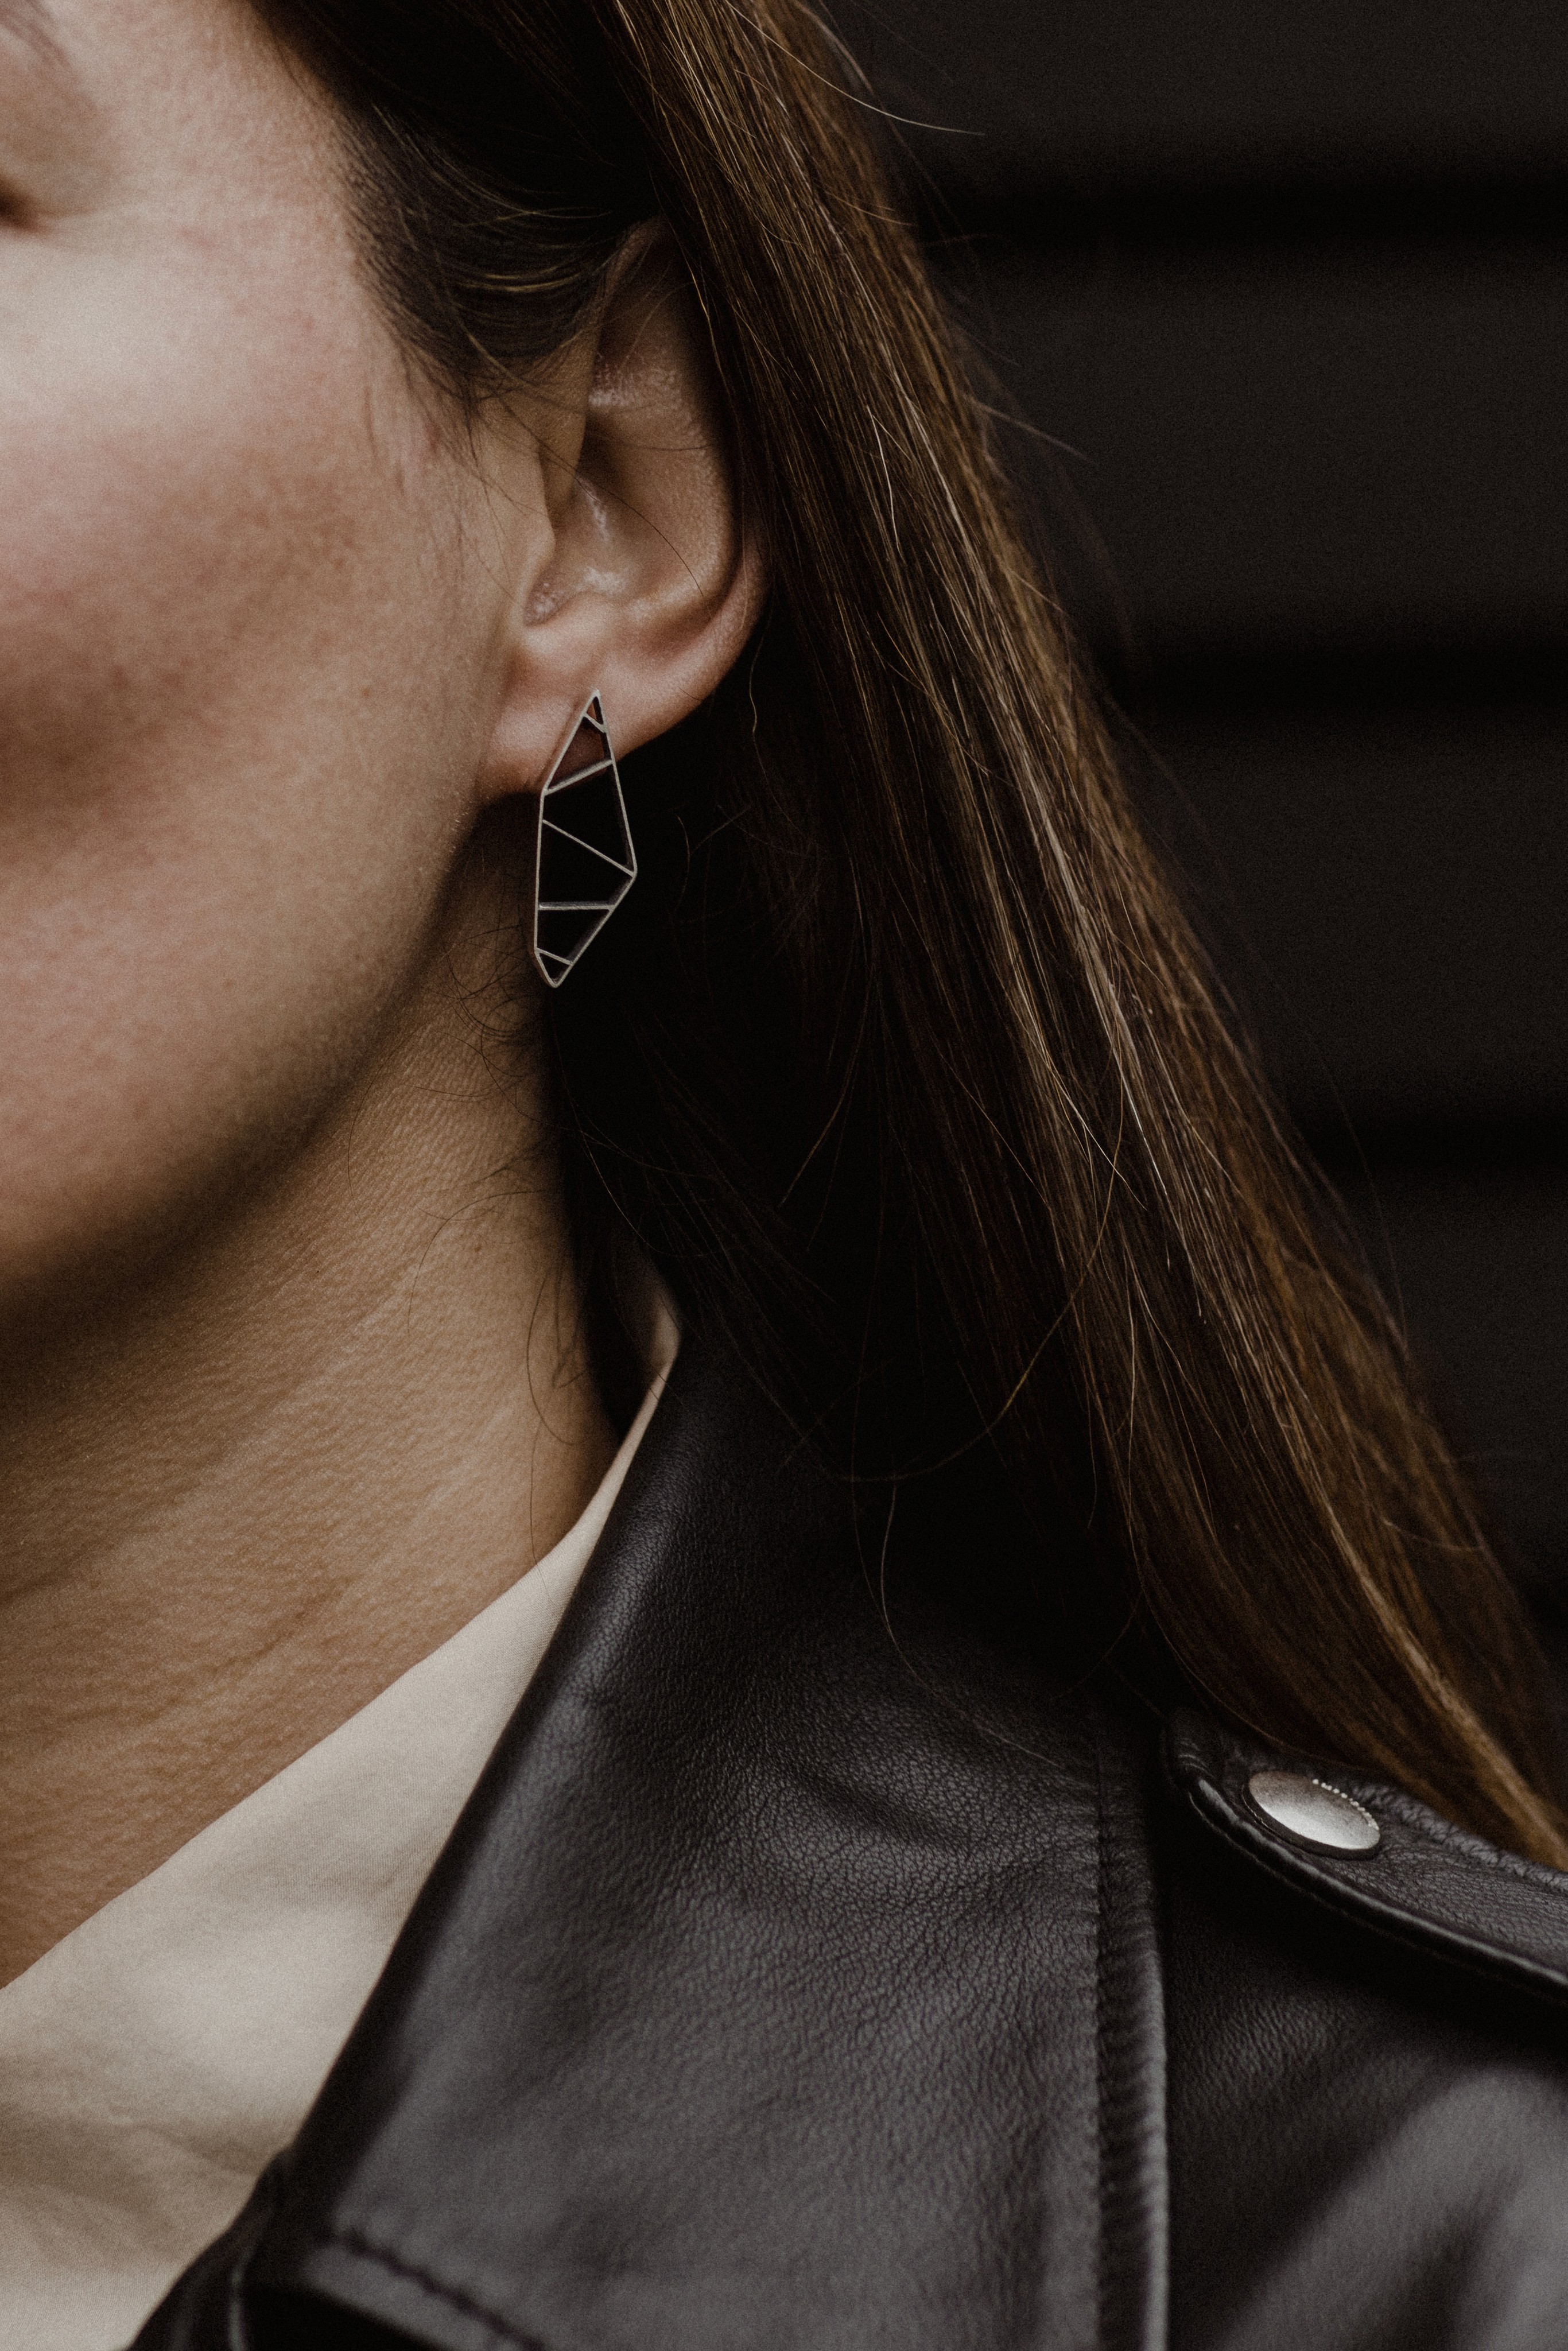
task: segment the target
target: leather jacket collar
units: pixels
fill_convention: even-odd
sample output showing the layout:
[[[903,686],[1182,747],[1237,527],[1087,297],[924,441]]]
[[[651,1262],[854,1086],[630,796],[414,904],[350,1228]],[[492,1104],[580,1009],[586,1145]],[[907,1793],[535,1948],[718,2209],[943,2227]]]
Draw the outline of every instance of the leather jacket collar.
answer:
[[[1495,2094],[1490,2057],[1431,1990],[1467,1970],[1533,2010],[1568,1997],[1568,1881],[1463,1836],[1396,1791],[1334,1775],[1380,1822],[1377,1851],[1336,1861],[1272,1833],[1247,1801],[1250,1771],[1285,1760],[1190,1717],[1171,1726],[1166,1797],[1151,1792],[1152,1739],[944,1599],[987,1577],[943,1536],[887,1619],[876,1544],[733,1364],[688,1341],[583,1583],[298,2143],[142,2331],[137,2351],[240,2351],[365,2342],[352,2313],[439,2351],[862,2351],[1155,2350],[1166,2341],[1166,2013],[1186,2072],[1172,2100],[1189,2302],[1222,2276],[1226,2342],[1249,2293],[1270,2347],[1286,2308],[1303,2345],[1345,2341],[1318,2276],[1344,2290],[1343,2167],[1380,2147],[1416,2210],[1438,2193],[1512,2210],[1446,2137],[1409,2158],[1411,2102]],[[1398,1978],[1378,2013],[1398,2064],[1325,2072],[1315,2051],[1367,2024],[1359,1949],[1394,1950]],[[1554,2165],[1557,2060],[1531,2060],[1499,2126],[1500,2164],[1528,2132]],[[1268,2179],[1247,2170],[1254,2117],[1289,2103],[1297,2072],[1310,2103]],[[1298,2224],[1310,2179],[1331,2232],[1236,2234],[1236,2210],[1280,2198]],[[1491,2247],[1469,2220],[1483,2300],[1518,2266],[1511,2221]],[[1399,2311],[1416,2286],[1373,2268],[1366,2307]],[[1155,1868],[1165,1891],[1165,1968],[1155,1928]],[[1541,2260],[1560,2259],[1547,2197]],[[1299,1972],[1281,1995],[1276,1950]]]
[[[1139,1802],[1127,1741],[1084,1698],[1045,1689],[1036,1668],[988,1646],[934,1601],[915,1602],[890,1632],[843,1494],[802,1455],[734,1365],[687,1343],[580,1590],[293,2152],[141,2335],[142,2351],[245,2340],[251,2298],[278,2290],[319,2295],[450,2351],[517,2343],[625,2351],[887,2344],[915,2351],[1011,2344],[1141,2346],[1163,2335],[1163,2041],[1145,1840],[1115,1832]]]

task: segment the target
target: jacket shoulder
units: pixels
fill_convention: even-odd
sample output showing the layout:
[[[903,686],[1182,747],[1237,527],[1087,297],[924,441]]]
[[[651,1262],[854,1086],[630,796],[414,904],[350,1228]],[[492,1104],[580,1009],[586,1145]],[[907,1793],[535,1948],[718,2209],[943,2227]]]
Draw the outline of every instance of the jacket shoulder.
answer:
[[[1350,2341],[1383,2351],[1419,2341],[1479,2351],[1568,2342],[1568,1879],[1456,1829],[1396,1787],[1270,1750],[1197,1716],[1179,1715],[1166,1727],[1162,1884],[1170,2087],[1174,2345],[1185,2351],[1335,2351]],[[1290,1800],[1316,1786],[1355,1808],[1338,1816]]]
[[[1277,1753],[1192,1712],[1173,1715],[1166,1734],[1167,1766],[1174,1789],[1203,1826],[1260,1868],[1325,1908],[1372,1928],[1410,1950],[1440,1957],[1558,2006],[1568,2006],[1568,1875],[1509,1854],[1449,1823],[1406,1792],[1385,1782]],[[1347,1797],[1373,1825],[1361,1843],[1317,1843],[1269,1811],[1269,1785],[1279,1778]]]

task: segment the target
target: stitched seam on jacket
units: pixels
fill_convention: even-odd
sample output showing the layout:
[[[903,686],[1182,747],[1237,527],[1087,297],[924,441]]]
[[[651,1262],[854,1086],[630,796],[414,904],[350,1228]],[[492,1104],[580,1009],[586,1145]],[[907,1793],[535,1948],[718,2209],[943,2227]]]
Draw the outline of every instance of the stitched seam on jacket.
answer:
[[[1158,2001],[1158,2063],[1146,2034],[1156,2020],[1145,2008],[1145,1968],[1161,1968],[1153,1912],[1154,1887],[1145,1876],[1135,1896],[1130,1883],[1127,1843],[1128,1759],[1119,1733],[1113,1739],[1098,1704],[1090,1712],[1099,1799],[1100,2005],[1097,2017],[1096,2056],[1099,2072],[1101,2175],[1098,2303],[1101,2351],[1154,2351],[1168,2343],[1168,2181],[1166,2149],[1163,1989]],[[1150,2140],[1149,2101],[1155,2087],[1157,2074],[1157,2139]],[[1130,2237],[1135,2236],[1135,2279],[1129,2274]]]
[[[1533,1887],[1561,1900],[1568,1887],[1558,1882],[1563,1875],[1490,1845],[1485,1841],[1440,1823],[1412,1817],[1403,1806],[1392,1802],[1384,1806],[1373,1805],[1423,1842],[1450,1865],[1477,1867],[1508,1881]]]
[[[1097,1712],[1091,1702],[1087,1711],[1095,1771],[1097,1869],[1096,1874],[1096,2003],[1095,2043],[1096,2147],[1094,2282],[1095,2341],[1103,2346],[1105,2341],[1105,2270],[1107,2256],[1107,2197],[1109,2191],[1106,2097],[1107,2083],[1106,2021],[1109,2003],[1107,1984],[1110,1865],[1106,1823],[1106,1793],[1101,1731]]]
[[[519,2334],[510,2324],[483,2304],[459,2291],[420,2265],[405,2262],[356,2230],[327,2232],[316,2241],[323,2246],[335,2246],[371,2260],[396,2275],[409,2279],[465,2315],[478,2319],[520,2351],[546,2351],[546,2347],[536,2335]]]

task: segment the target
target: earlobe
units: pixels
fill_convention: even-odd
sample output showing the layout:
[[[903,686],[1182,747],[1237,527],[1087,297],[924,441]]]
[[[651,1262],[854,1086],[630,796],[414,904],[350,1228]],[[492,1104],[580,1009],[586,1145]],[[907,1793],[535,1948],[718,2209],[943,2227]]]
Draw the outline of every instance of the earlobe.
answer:
[[[480,786],[485,799],[543,789],[568,733],[594,694],[622,753],[669,729],[708,695],[740,653],[760,613],[765,568],[740,521],[701,314],[668,237],[649,234],[616,281],[592,343],[569,357],[576,417],[563,418],[559,375],[532,426],[529,544],[517,549],[517,591],[509,611],[501,703]],[[569,437],[577,445],[564,491],[546,479]]]

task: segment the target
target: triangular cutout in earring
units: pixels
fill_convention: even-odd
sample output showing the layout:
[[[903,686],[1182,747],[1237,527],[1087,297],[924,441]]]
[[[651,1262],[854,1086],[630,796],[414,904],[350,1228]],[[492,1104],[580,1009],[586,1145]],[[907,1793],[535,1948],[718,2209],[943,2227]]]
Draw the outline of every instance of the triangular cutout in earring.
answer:
[[[551,988],[560,986],[594,936],[623,900],[636,876],[637,867],[619,774],[597,692],[579,716],[538,797],[532,950],[537,967]]]

